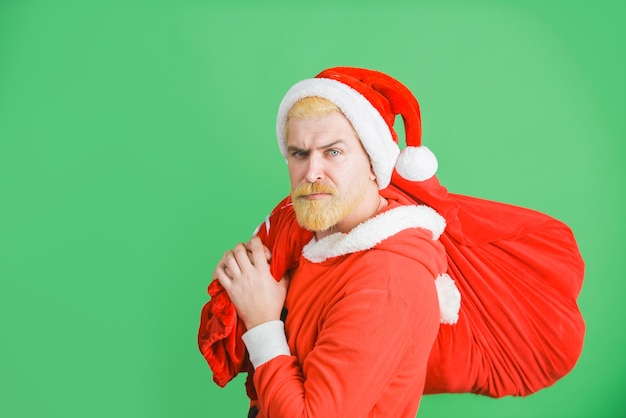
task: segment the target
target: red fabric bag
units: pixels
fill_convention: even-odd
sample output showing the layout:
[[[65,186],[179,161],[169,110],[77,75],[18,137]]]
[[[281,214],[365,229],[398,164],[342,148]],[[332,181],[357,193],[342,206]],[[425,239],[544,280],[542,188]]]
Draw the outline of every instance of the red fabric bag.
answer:
[[[447,226],[440,240],[446,249],[448,261],[448,272],[462,295],[458,321],[453,325],[442,324],[430,356],[425,393],[475,393],[495,397],[510,395],[525,396],[553,384],[572,369],[580,356],[584,339],[585,325],[576,302],[584,277],[584,264],[572,232],[567,225],[545,214],[524,208],[472,197],[449,193],[435,177],[423,182],[410,182],[394,174],[392,185],[410,193],[409,197],[434,208],[446,219]]]
[[[423,182],[412,182],[394,174],[391,185],[380,193],[387,197],[392,197],[404,204],[425,204],[437,210],[446,220],[447,226],[440,240],[446,248],[448,259],[448,273],[462,295],[458,321],[454,324],[442,324],[430,356],[424,393],[475,393],[495,397],[510,395],[524,396],[551,385],[571,370],[580,355],[585,331],[585,325],[576,303],[584,275],[584,264],[572,233],[567,225],[544,214],[528,209],[467,196],[448,193],[435,177]],[[215,281],[208,287],[212,298],[203,308],[198,339],[200,349],[214,372],[214,381],[222,387],[240,372],[249,372],[247,386],[250,399],[256,398],[250,377],[252,373],[241,337],[245,327],[237,320],[235,310],[220,285]],[[258,233],[264,243],[273,253],[269,268],[277,279],[296,265],[303,246],[313,237],[298,225],[289,198],[285,198],[274,210]]]

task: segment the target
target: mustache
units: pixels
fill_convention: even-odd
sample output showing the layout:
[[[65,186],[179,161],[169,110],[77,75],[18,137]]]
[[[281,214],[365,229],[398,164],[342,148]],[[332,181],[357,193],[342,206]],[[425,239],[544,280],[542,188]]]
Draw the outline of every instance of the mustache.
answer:
[[[296,198],[313,194],[321,193],[325,193],[333,195],[337,194],[336,193],[336,189],[334,186],[322,183],[305,183],[294,190],[292,194]]]

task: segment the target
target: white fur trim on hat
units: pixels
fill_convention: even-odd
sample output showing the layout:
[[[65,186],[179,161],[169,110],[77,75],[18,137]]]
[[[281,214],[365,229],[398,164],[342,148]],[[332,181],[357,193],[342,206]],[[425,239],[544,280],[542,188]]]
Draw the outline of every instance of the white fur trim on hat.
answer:
[[[379,189],[383,189],[389,185],[394,167],[400,151],[398,146],[394,140],[388,126],[383,118],[373,105],[361,94],[347,85],[332,79],[314,78],[300,81],[290,88],[281,102],[278,111],[276,129],[279,148],[282,154],[287,158],[287,147],[285,135],[285,129],[288,112],[296,102],[307,97],[320,97],[330,101],[338,107],[350,122],[369,156],[373,170],[376,176]]]
[[[443,324],[454,324],[458,321],[461,299],[461,295],[455,284],[454,280],[447,274],[442,274],[437,277],[435,281],[440,307],[440,322]]]
[[[407,146],[399,155],[396,165],[397,172],[405,179],[413,181],[423,181],[432,177],[436,172],[438,168],[438,163],[434,154],[425,146],[414,147],[412,146]]]

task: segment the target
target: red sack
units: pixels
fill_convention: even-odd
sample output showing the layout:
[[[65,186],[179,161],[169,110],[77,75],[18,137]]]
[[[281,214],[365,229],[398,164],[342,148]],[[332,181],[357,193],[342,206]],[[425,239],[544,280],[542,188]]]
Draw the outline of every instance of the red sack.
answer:
[[[442,324],[429,359],[425,393],[475,393],[495,397],[510,395],[525,396],[553,384],[573,368],[581,353],[585,330],[585,324],[576,303],[584,275],[584,264],[570,228],[561,222],[537,211],[477,198],[448,193],[435,177],[423,182],[410,182],[394,174],[392,185],[400,188],[412,198],[436,209],[446,220],[447,226],[440,240],[446,249],[448,261],[448,272],[462,295],[458,321],[453,325]]]
[[[585,325],[576,303],[584,275],[584,264],[571,231],[565,224],[544,214],[523,208],[471,197],[448,193],[435,177],[423,182],[412,182],[394,174],[391,185],[380,193],[406,204],[425,204],[435,209],[446,219],[447,227],[439,239],[447,250],[449,274],[461,294],[459,317],[455,325],[442,324],[430,355],[424,393],[475,393],[495,397],[510,395],[524,396],[551,385],[573,368],[582,350]],[[252,369],[248,362],[241,336],[244,330],[225,291],[215,281],[208,287],[212,298],[203,308],[198,339],[199,347],[214,373],[214,381],[222,387],[240,372],[248,372],[248,397],[256,399],[251,379]],[[288,196],[274,210],[258,233],[264,243],[273,253],[269,268],[277,279],[296,264],[302,248],[313,236],[298,226]]]

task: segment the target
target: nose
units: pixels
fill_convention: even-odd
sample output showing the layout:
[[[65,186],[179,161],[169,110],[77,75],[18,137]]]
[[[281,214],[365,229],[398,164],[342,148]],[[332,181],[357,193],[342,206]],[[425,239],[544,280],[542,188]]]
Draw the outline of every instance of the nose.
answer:
[[[305,176],[305,180],[310,183],[314,183],[318,181],[323,180],[324,174],[323,162],[319,156],[315,155],[310,155],[308,159],[307,164]]]

